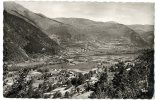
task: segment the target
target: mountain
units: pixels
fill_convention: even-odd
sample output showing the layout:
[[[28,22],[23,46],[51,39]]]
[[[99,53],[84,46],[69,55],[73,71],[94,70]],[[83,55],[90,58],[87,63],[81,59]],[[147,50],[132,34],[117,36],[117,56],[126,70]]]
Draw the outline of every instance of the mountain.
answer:
[[[128,27],[129,27],[135,31],[140,34],[140,35],[144,40],[148,42],[149,45],[153,45],[154,43],[154,25],[140,25],[136,24],[138,25],[128,25]]]
[[[70,34],[72,34],[72,36],[74,39],[81,40],[85,41],[96,40],[103,42],[108,41],[108,42],[112,40],[119,39],[127,40],[128,44],[136,46],[147,46],[147,43],[142,39],[138,33],[131,29],[127,26],[126,25],[115,22],[98,22],[86,19],[80,18],[55,18],[55,20],[62,22],[68,25],[72,25],[69,27],[67,27]]]
[[[56,42],[60,44],[61,43],[68,42],[71,37],[71,35],[67,32],[66,25],[63,23],[49,18],[44,16],[44,15],[36,13],[34,13],[30,11],[22,6],[16,3],[12,2],[4,2],[4,9],[8,12],[22,18],[23,19],[32,24],[40,29],[52,39],[56,41]]]
[[[154,43],[154,31],[147,31],[149,32],[144,32],[141,36],[142,38],[146,40],[149,44],[150,45],[152,45],[153,47]]]
[[[59,18],[51,19],[41,14],[34,13],[25,8],[20,5],[13,2],[5,2],[4,5],[4,9],[9,12],[12,13],[13,13],[32,23],[36,26],[38,27],[46,33],[50,38],[54,40],[60,44],[71,44],[71,42],[82,41],[100,40],[101,41],[113,39],[122,38],[126,38],[132,44],[138,46],[145,46],[147,43],[141,39],[141,37],[134,31],[125,25],[114,22],[105,22],[107,23],[101,22],[96,22],[88,19],[78,18]]]
[[[128,27],[132,29],[138,33],[141,34],[145,32],[153,31],[154,29],[154,25],[142,25],[136,24],[134,25],[128,25]]]
[[[113,50],[115,50],[119,51],[124,50],[128,50],[140,48],[144,48],[150,45],[149,44],[149,43],[140,36],[137,32],[126,25],[111,21],[107,22],[101,22],[93,21],[88,19],[80,18],[49,18],[41,14],[32,12],[20,5],[13,2],[4,2],[4,10],[9,14],[17,18],[23,20],[25,24],[26,23],[39,30],[48,37],[50,42],[50,40],[62,47],[67,48],[84,48],[92,50],[98,50],[100,49],[104,51],[110,51],[117,52]],[[56,48],[58,46],[52,46],[52,47]],[[40,40],[42,38],[36,38]],[[27,48],[23,51],[28,50]],[[30,32],[26,30],[27,32],[24,33]]]
[[[56,54],[59,49],[60,48],[56,42],[51,39],[37,27],[36,27],[30,23],[29,23],[23,19],[18,16],[14,15],[10,13],[5,10],[4,9],[4,14],[3,12],[4,18],[4,39],[4,61],[12,61],[19,62],[28,60],[32,58],[31,55],[36,54],[40,55],[38,54],[51,55]]]

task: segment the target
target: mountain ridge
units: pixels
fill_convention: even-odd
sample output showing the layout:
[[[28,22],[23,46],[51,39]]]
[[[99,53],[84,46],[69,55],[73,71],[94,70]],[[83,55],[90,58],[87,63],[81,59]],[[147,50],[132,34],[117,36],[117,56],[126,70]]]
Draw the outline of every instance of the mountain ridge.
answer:
[[[52,40],[45,34],[39,29],[31,24],[26,22],[25,20],[19,17],[13,15],[9,13],[4,10],[4,61],[13,61],[18,62],[22,61],[29,60],[31,59],[30,55],[35,54],[40,54],[51,55],[56,54],[60,47],[59,47],[57,43],[56,43]],[[43,49],[44,47],[44,51]]]
[[[124,49],[126,50],[126,51],[131,49],[129,48],[145,48],[152,44],[153,43],[148,41],[152,41],[153,36],[151,35],[147,40],[147,34],[143,35],[138,32],[136,26],[130,26],[126,25],[116,22],[112,21],[104,22],[94,21],[89,19],[81,18],[49,18],[44,15],[39,13],[35,13],[31,11],[30,11],[22,6],[13,2],[4,2],[4,11],[8,14],[3,14],[10,16],[9,14],[11,14],[11,16],[14,16],[15,20],[20,23],[17,19],[21,19],[24,23],[28,24],[28,27],[32,25],[33,29],[30,27],[27,28],[32,30],[36,29],[40,34],[42,33],[41,37],[44,33],[44,37],[43,41],[47,41],[44,43],[50,43],[52,42],[56,44],[51,46],[53,47],[46,46],[47,50],[49,48],[56,50],[60,47],[62,47],[66,50],[68,48],[74,48],[70,45],[75,45],[75,47],[81,48],[88,49],[88,47],[96,50],[101,49],[105,51],[111,51],[116,48],[116,49],[120,51]],[[27,55],[28,51],[35,45],[35,42],[37,44],[40,51],[42,46],[44,45],[34,41],[34,44],[30,44],[30,45],[25,47],[25,48],[22,47],[18,48],[19,52],[21,51],[21,55],[25,55],[23,58],[27,57],[28,59],[29,55]],[[25,34],[26,33],[31,32],[24,29],[27,26],[23,27],[19,26],[19,28],[21,27]],[[10,26],[13,30],[17,28],[12,25],[13,26]],[[7,20],[10,20],[9,24],[10,23],[15,23],[12,20],[8,19]],[[38,40],[42,39],[42,37],[38,38],[36,39]],[[33,42],[29,37],[29,41]],[[48,37],[48,41],[44,40]],[[13,48],[17,48],[16,46],[12,46]],[[35,47],[32,51],[36,51]],[[15,33],[18,34],[22,34],[19,32]],[[150,31],[149,35],[153,33],[151,32]],[[10,42],[8,45],[11,46]],[[5,20],[4,18],[4,22],[6,21],[6,18]],[[34,37],[32,39],[36,40]],[[146,27],[148,26],[143,26]],[[151,27],[150,30],[152,29]],[[17,46],[19,45],[18,43]],[[22,50],[19,49],[21,48]]]
[[[14,3],[9,5],[6,2],[5,7],[6,5],[5,9],[10,10],[9,8],[11,5],[15,5],[12,7],[11,7],[13,11],[13,8],[24,16],[28,18],[37,26],[42,30],[51,38],[56,40],[56,42],[60,43],[71,43],[69,42],[77,39],[75,38],[79,38],[77,40],[81,39],[86,40],[87,37],[91,39],[95,38],[95,36],[87,36],[86,34],[90,33],[92,35],[99,34],[103,36],[105,38],[106,36],[108,37],[113,37],[113,35],[117,35],[118,32],[116,33],[113,31],[121,31],[119,33],[121,36],[122,34],[121,30],[125,30],[124,31],[130,30],[131,33],[128,34],[135,34],[135,32],[134,32],[126,26],[122,24],[115,22],[113,24],[113,21],[105,22],[98,22],[87,19],[81,18],[62,18],[61,20],[57,18],[50,18],[43,16],[45,15],[39,14],[34,13],[23,7],[22,6],[18,7],[18,3],[17,5]],[[71,20],[70,24],[69,22],[68,24],[67,20]],[[133,38],[132,39],[130,37],[130,39],[135,42],[137,41],[132,40]],[[127,37],[127,35],[125,35],[123,34],[123,35]],[[138,35],[139,39],[141,38]],[[64,19],[66,19],[66,23],[65,21]],[[143,41],[144,43],[144,40],[140,40]],[[20,10],[17,9],[20,8]],[[80,29],[77,28],[80,27]],[[107,28],[106,29],[106,30],[103,29]],[[120,27],[122,29],[120,30]],[[101,38],[101,37],[102,36],[98,37]],[[143,45],[147,43],[142,44]],[[110,30],[107,29],[109,28]],[[113,33],[115,34],[110,34]],[[142,41],[140,44],[141,45]],[[6,6],[10,6],[8,7]],[[103,35],[107,35],[105,36]],[[135,43],[137,44],[139,43]],[[101,27],[98,27],[99,26]],[[114,29],[115,28],[117,29]],[[94,29],[96,30],[93,30]],[[121,34],[120,33],[121,32]]]

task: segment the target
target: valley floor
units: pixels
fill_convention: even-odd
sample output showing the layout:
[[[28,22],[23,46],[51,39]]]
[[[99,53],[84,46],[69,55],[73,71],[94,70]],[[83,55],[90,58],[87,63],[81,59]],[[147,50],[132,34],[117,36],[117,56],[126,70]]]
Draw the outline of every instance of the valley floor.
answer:
[[[71,98],[75,99],[79,98],[83,99],[90,98],[104,98],[99,96],[96,91],[100,88],[96,86],[103,80],[105,84],[106,83],[110,86],[112,86],[108,84],[113,84],[113,79],[114,81],[115,74],[119,73],[121,67],[118,66],[123,66],[123,67],[126,72],[131,70],[135,65],[134,60],[137,56],[136,54],[132,54],[128,55],[129,54],[126,55],[113,55],[91,56],[86,56],[82,57],[81,55],[72,55],[72,57],[68,57],[66,60],[60,57],[56,58],[59,60],[52,58],[46,61],[34,62],[28,62],[9,65],[5,65],[8,67],[6,67],[8,71],[4,74],[4,96],[9,97],[16,95],[9,91],[13,91],[14,87],[18,87],[22,86],[24,90],[22,93],[21,89],[19,93],[17,96],[18,97],[20,96],[25,97],[26,93],[24,96],[23,92],[28,93],[26,97],[39,98],[37,97],[48,98]],[[28,91],[31,91],[31,95],[30,97]],[[146,88],[140,88],[144,90],[141,91],[148,91],[144,89]],[[140,81],[144,83],[145,80]]]

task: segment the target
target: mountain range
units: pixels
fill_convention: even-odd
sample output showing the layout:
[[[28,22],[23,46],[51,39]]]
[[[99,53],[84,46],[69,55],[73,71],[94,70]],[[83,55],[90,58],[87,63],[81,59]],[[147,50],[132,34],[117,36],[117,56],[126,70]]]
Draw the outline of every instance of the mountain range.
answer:
[[[53,55],[58,53],[61,49],[62,48],[68,48],[72,46],[70,45],[76,44],[79,48],[80,44],[85,48],[86,44],[96,49],[112,50],[114,48],[122,48],[120,49],[126,48],[130,49],[131,48],[144,48],[148,47],[153,46],[154,32],[154,26],[152,25],[126,25],[119,23],[111,21],[107,22],[98,22],[87,19],[81,18],[49,18],[41,14],[37,13],[35,13],[27,9],[20,5],[13,2],[4,2],[4,60],[8,61],[9,60],[14,60],[18,61],[25,60],[31,58],[31,56],[29,55],[36,54],[44,54]]]

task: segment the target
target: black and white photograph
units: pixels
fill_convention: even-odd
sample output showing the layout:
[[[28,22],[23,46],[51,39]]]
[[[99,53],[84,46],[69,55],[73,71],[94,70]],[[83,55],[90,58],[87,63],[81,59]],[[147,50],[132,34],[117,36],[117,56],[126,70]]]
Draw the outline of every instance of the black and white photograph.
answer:
[[[2,86],[3,98],[26,98],[33,99],[31,98],[48,99],[150,99],[154,98],[155,85],[154,73],[155,75],[154,68],[155,65],[154,60],[154,41],[155,33],[154,29],[155,21],[155,3],[151,2],[105,2],[75,1],[33,1],[3,1],[3,70]]]

